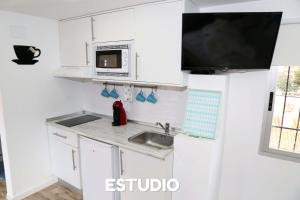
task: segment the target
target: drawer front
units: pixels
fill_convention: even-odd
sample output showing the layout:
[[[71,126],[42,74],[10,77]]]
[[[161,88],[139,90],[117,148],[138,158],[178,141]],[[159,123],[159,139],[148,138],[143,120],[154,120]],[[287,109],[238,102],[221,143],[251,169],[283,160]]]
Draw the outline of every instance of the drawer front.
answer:
[[[78,147],[78,135],[75,133],[69,132],[55,127],[49,126],[48,127],[48,131],[51,139],[54,139],[62,142],[66,144],[70,145],[74,147]]]

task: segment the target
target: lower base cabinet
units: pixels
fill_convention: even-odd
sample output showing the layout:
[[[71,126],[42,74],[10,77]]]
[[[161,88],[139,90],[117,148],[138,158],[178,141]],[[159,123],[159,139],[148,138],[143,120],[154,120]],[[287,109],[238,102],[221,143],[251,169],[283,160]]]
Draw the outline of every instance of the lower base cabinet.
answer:
[[[117,168],[114,166],[118,166],[118,148],[112,145],[107,144],[93,140],[84,137],[80,137],[80,146],[81,166],[81,170],[83,193],[83,200],[119,200],[118,194],[116,192],[112,192],[106,191],[106,179],[111,179],[119,177]]]
[[[121,178],[128,179],[141,179],[143,184],[146,179],[152,179],[150,178],[161,179],[166,179],[168,180],[172,178],[173,154],[171,154],[164,160],[163,160],[129,150],[121,148],[120,147],[121,169]],[[141,191],[137,188],[137,184],[134,185],[133,191],[128,191],[129,187],[127,183],[126,191],[121,192],[121,200],[171,200],[171,192],[166,192],[162,191],[154,192],[147,191],[145,192]]]
[[[52,171],[57,177],[75,187],[79,189],[81,189],[80,173],[78,148],[72,146],[64,143],[57,139],[53,137],[52,137],[50,141],[51,145],[51,155]]]
[[[133,184],[133,189],[131,192],[128,182],[125,180],[126,190],[123,192],[110,192],[106,191],[106,179],[141,179],[143,183],[148,179],[154,178],[159,180],[164,179],[171,179],[172,177],[173,154],[169,155],[165,160],[159,159],[136,152],[100,142],[92,140],[87,138],[81,137],[80,142],[81,171],[83,195],[84,200],[100,200],[98,199],[112,200],[171,200],[171,192],[160,191],[156,192],[147,191],[145,192],[138,189],[137,183]]]
[[[73,186],[83,191],[83,200],[169,200],[173,199],[170,191],[139,191],[137,181],[133,185],[132,191],[130,190],[129,183],[126,179],[141,179],[143,187],[145,182],[151,179],[168,180],[173,178],[173,152],[164,159],[160,159],[130,150],[90,139],[85,137],[80,136],[78,141],[78,136],[74,134],[53,127],[49,127],[50,146],[52,169],[54,175]],[[125,179],[126,190],[121,192],[110,192],[106,191],[106,179],[120,179]]]

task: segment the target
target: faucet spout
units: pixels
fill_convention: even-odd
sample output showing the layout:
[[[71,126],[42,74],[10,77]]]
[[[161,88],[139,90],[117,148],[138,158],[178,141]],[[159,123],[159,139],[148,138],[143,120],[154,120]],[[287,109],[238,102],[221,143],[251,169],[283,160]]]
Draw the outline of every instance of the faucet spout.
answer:
[[[162,127],[160,128],[164,129],[166,135],[168,135],[170,131],[170,124],[168,123],[164,124],[166,125],[164,126],[159,122],[157,122],[156,125]]]

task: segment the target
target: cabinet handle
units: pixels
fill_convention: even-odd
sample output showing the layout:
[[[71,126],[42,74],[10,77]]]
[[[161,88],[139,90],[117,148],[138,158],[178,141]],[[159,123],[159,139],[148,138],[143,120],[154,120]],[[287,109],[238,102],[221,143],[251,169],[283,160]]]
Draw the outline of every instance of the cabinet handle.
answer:
[[[94,22],[95,20],[92,16],[91,18],[91,27],[92,37],[92,41],[96,40],[95,39],[94,32]]]
[[[121,149],[120,151],[120,163],[121,167],[120,165],[121,171],[121,177],[123,175],[125,171],[123,167],[123,155],[124,153]]]
[[[274,92],[270,92],[269,98],[268,111],[272,111],[273,104]]]
[[[62,135],[58,133],[53,133],[53,135],[54,135],[61,138],[66,139],[67,139],[67,136]]]
[[[75,150],[72,149],[72,156],[73,168],[74,172],[76,170],[75,159]]]
[[[138,78],[138,58],[139,56],[137,52],[136,51],[135,59],[136,63],[135,67],[136,81]]]
[[[85,46],[86,56],[86,65],[90,64],[89,63],[88,54],[88,44],[89,46],[88,42],[85,42]]]

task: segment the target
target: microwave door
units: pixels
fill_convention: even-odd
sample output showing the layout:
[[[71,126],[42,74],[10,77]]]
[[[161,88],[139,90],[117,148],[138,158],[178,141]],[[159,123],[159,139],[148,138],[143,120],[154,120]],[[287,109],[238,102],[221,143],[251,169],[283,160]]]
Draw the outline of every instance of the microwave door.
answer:
[[[96,54],[96,67],[101,68],[113,68],[117,69],[122,67],[122,51],[120,50],[104,50],[100,51],[97,51]]]
[[[106,68],[117,69],[121,69],[122,66],[121,59],[117,57],[119,56],[113,55],[101,55],[97,61],[97,66],[101,68]]]
[[[126,70],[128,69],[124,69],[123,65],[122,52],[123,54],[122,50],[99,50],[101,51],[96,51],[96,70],[99,72],[109,72],[122,73],[126,73]]]

